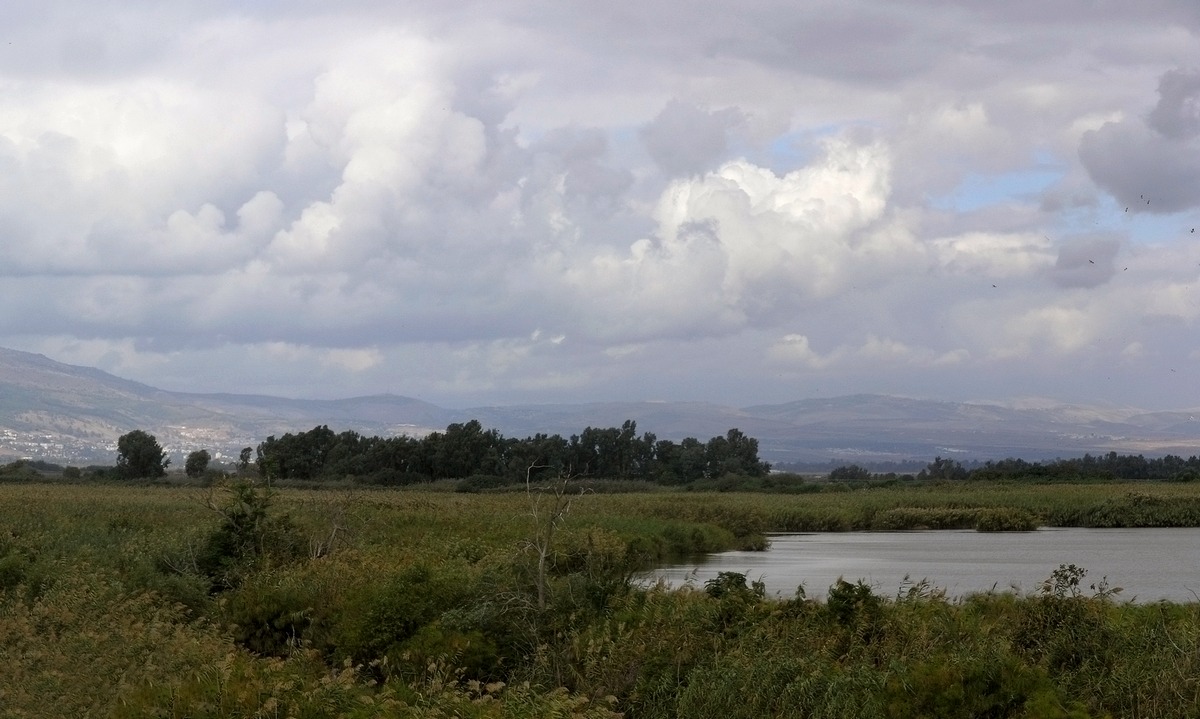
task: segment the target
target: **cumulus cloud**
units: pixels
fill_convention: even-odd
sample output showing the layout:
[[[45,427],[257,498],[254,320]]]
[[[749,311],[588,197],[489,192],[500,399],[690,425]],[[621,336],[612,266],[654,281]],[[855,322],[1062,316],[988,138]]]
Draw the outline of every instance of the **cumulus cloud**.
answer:
[[[1192,189],[1200,182],[1200,144],[1196,140],[1200,125],[1200,72],[1173,70],[1162,75],[1158,87],[1159,101],[1146,119],[1126,119],[1104,123],[1100,128],[1084,132],[1078,154],[1093,179],[1132,212],[1175,212],[1199,206],[1200,198]]]
[[[1200,176],[1200,73],[1179,66],[1200,27],[1193,5],[1167,0],[1136,8],[1022,3],[951,7],[923,0],[858,0],[833,7],[713,4],[684,15],[668,3],[622,1],[549,13],[529,3],[254,7],[183,2],[155,10],[58,1],[4,15],[15,41],[0,52],[0,343],[111,369],[174,388],[336,395],[393,391],[452,402],[630,397],[661,390],[678,398],[740,401],[838,390],[928,388],[970,394],[983,374],[994,391],[1049,392],[1081,356],[1137,368],[1194,350],[1181,339],[1199,318],[1200,241],[1192,235]]]
[[[850,277],[885,272],[888,267],[863,268],[881,248],[856,236],[880,220],[887,202],[890,163],[883,145],[844,137],[826,141],[824,154],[809,165],[782,176],[746,161],[733,161],[704,176],[674,181],[664,190],[653,213],[657,223],[653,236],[637,240],[625,250],[606,252],[565,270],[565,280],[580,297],[610,298],[585,325],[594,333],[611,340],[643,339],[660,334],[687,337],[730,334],[794,311],[847,286]]]
[[[1168,139],[1177,140],[1185,140],[1193,138],[1200,133],[1200,71],[1170,70],[1162,76],[1159,83],[1159,100],[1147,119],[1149,126]]]

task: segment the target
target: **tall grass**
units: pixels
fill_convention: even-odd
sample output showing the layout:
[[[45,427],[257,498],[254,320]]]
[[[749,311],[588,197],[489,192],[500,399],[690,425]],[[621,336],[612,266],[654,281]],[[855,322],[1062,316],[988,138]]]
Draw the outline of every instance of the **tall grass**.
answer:
[[[282,489],[271,497],[271,508],[302,540],[298,557],[248,553],[236,582],[215,586],[194,560],[228,519],[213,508],[231,497],[202,488],[0,485],[0,717],[475,716],[479,717],[604,716],[840,717],[859,716],[1196,716],[1200,700],[1200,605],[1119,605],[1111,596],[1083,594],[1065,570],[1036,595],[986,594],[951,601],[921,585],[896,598],[880,597],[863,585],[836,585],[825,602],[765,599],[735,574],[706,589],[638,589],[627,581],[637,568],[669,556],[754,545],[767,532],[792,530],[960,526],[1006,530],[1034,523],[1100,526],[1200,525],[1200,489],[1183,484],[946,485],[789,495],[677,492],[575,495],[554,540],[545,578],[528,548],[545,513],[523,493],[473,494],[438,491]]]

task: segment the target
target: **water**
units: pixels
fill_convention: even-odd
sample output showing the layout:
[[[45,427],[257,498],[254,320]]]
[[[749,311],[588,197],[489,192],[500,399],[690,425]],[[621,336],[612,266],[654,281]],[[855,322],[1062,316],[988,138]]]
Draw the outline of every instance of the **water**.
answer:
[[[1022,533],[982,533],[971,530],[953,531],[854,532],[772,535],[770,548],[764,552],[737,551],[703,556],[693,561],[653,572],[648,581],[662,580],[675,587],[690,581],[699,587],[720,572],[738,572],[765,583],[768,595],[790,598],[802,583],[808,597],[822,597],[840,576],[851,582],[863,579],[880,594],[893,596],[906,584],[925,579],[952,597],[991,590],[1033,593],[1061,564],[1074,564],[1087,570],[1080,589],[1090,595],[1089,586],[1107,576],[1109,585],[1122,587],[1118,601],[1154,602],[1163,599],[1179,602],[1200,602],[1200,529],[1111,529],[1051,528]]]

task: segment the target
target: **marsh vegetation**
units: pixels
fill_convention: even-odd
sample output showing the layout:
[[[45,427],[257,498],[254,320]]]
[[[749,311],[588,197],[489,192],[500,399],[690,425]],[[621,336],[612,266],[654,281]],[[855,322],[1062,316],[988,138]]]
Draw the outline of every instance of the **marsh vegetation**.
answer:
[[[766,531],[892,527],[899,523],[971,525],[990,512],[1058,523],[1134,526],[1200,524],[1200,490],[1189,484],[938,484],[792,495],[681,492],[579,493],[576,483],[531,485],[527,491],[462,494],[446,483],[421,489],[275,488],[242,480],[206,487],[18,483],[0,485],[0,659],[5,669],[0,698],[6,716],[322,717],[771,716],[1190,716],[1200,704],[1200,606],[1189,604],[1130,605],[1071,566],[1063,566],[1028,596],[989,592],[952,600],[922,582],[892,596],[849,578],[830,587],[824,600],[767,598],[759,585],[733,573],[682,591],[638,587],[629,580],[641,568],[682,554],[761,545]]]

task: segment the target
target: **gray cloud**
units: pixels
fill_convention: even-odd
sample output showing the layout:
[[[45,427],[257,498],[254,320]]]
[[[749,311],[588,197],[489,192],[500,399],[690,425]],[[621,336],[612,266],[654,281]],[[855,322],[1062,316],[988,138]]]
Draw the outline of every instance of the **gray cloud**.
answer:
[[[697,174],[713,167],[716,162],[724,157],[728,148],[727,133],[742,121],[742,115],[735,107],[717,111],[707,111],[690,104],[672,99],[652,121],[641,129],[640,136],[649,154],[668,175],[673,176]]]
[[[1185,140],[1193,138],[1200,133],[1200,72],[1192,71],[1173,70],[1163,74],[1159,84],[1159,101],[1149,115],[1148,120],[1149,126],[1167,138],[1174,140]]]
[[[1159,100],[1144,122],[1128,120],[1107,123],[1082,135],[1079,150],[1080,159],[1092,178],[1131,212],[1174,212],[1200,206],[1200,196],[1194,189],[1200,181],[1200,143],[1194,141],[1200,130],[1200,73],[1172,69],[1161,76],[1158,85]]]
[[[1109,281],[1118,271],[1114,264],[1120,248],[1119,240],[1112,237],[1074,237],[1059,244],[1057,257],[1052,272],[1053,281],[1059,286],[1066,288],[1078,287],[1091,288],[1102,285]]]
[[[1167,138],[1138,123],[1127,121],[1118,123],[1107,123],[1098,129],[1086,132],[1080,141],[1079,155],[1083,165],[1098,185],[1113,195],[1121,205],[1133,213],[1160,213],[1181,211],[1200,205],[1200,196],[1194,191],[1200,181],[1200,146]]]
[[[56,0],[0,10],[14,44],[0,51],[0,342],[179,388],[300,394],[393,391],[451,403],[663,395],[739,403],[842,390],[976,392],[982,376],[995,394],[1054,390],[1082,356],[1146,369],[1167,357],[1186,368],[1199,311],[1188,293],[1200,243],[1165,231],[1149,215],[1180,213],[1172,222],[1193,225],[1200,175],[1196,72],[1171,68],[1195,49],[1196,5],[1183,0],[1121,5],[860,0],[828,4],[616,2],[554,9],[532,2],[210,4],[80,3]],[[1167,403],[1179,393],[1155,384],[1145,394]],[[1106,192],[1123,203],[1116,213],[1100,199]]]

